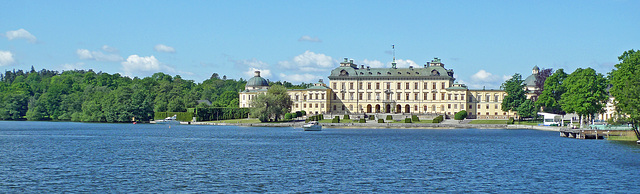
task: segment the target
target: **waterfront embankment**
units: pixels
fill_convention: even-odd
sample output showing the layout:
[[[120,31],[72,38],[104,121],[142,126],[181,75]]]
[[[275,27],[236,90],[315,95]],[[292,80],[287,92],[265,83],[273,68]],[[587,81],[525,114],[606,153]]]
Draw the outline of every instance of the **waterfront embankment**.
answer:
[[[532,129],[548,131],[559,131],[560,127],[543,126],[521,125],[493,124],[473,124],[451,123],[321,123],[322,127],[337,128],[416,128],[439,129],[469,128],[486,129]],[[305,123],[303,122],[270,123],[223,123],[201,122],[191,122],[192,125],[210,125],[233,126],[260,127],[300,127]]]

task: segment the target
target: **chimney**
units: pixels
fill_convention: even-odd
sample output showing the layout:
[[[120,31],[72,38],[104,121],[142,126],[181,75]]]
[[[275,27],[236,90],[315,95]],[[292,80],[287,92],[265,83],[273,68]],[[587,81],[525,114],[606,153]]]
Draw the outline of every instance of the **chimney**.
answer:
[[[427,68],[427,65],[425,63],[424,68]]]
[[[344,58],[344,61],[345,63],[348,62],[348,58]]]
[[[361,69],[364,69],[364,65],[361,65]]]
[[[348,61],[352,64],[353,64],[353,60]]]
[[[255,77],[260,77],[260,71],[255,71],[254,74],[255,72]]]

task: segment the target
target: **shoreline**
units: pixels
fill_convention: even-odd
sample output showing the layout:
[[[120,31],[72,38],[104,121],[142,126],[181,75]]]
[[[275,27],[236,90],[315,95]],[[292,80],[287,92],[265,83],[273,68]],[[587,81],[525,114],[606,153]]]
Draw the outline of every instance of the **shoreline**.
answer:
[[[375,128],[408,128],[431,129],[455,129],[466,128],[489,129],[530,129],[546,131],[560,131],[561,127],[542,126],[524,125],[491,124],[473,124],[429,123],[321,123],[322,126],[328,128],[350,128],[354,129]],[[222,123],[200,122],[193,122],[187,123],[185,122],[180,124],[203,125],[228,126],[262,127],[301,127],[304,122],[274,123]]]

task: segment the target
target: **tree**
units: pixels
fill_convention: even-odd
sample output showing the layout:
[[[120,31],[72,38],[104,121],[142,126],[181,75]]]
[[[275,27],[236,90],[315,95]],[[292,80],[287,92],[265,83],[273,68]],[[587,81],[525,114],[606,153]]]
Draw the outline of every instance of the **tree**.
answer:
[[[640,131],[638,127],[640,119],[640,98],[637,97],[640,96],[640,51],[630,50],[625,52],[617,58],[622,62],[615,65],[615,69],[609,73],[609,81],[612,86],[609,91],[614,98],[614,102],[616,106],[616,110],[627,115],[630,118],[632,125],[637,137],[640,138]]]
[[[553,74],[553,70],[550,68],[548,69],[543,69],[538,72],[535,76],[536,77],[535,84],[537,90],[533,91],[535,92],[535,96],[540,96],[543,90],[544,90],[544,86],[545,82],[548,77]]]
[[[579,115],[580,119],[580,127],[582,127],[583,122],[582,117],[590,117],[594,114],[602,111],[602,108],[608,98],[606,91],[606,80],[602,74],[598,73],[592,68],[583,69],[579,68],[569,75],[564,81],[562,85],[566,88],[566,92],[561,95],[560,105],[565,112],[569,113],[573,112]]]
[[[535,103],[535,104],[538,109],[541,107],[544,112],[552,113],[557,114],[563,114],[563,112],[559,102],[561,98],[561,96],[566,90],[562,84],[568,75],[561,69],[559,69],[546,79],[542,92]]]
[[[266,93],[262,94],[258,94],[255,98],[251,103],[252,108],[251,113],[254,117],[258,117],[262,122],[265,122],[272,118],[274,121],[278,121],[281,116],[286,113],[290,112],[293,103],[289,96],[285,87],[276,85],[268,89]]]
[[[520,74],[516,73],[508,80],[503,83],[501,87],[507,94],[503,100],[501,109],[504,111],[516,111],[519,106],[526,100],[526,97],[522,78]]]
[[[468,114],[465,110],[461,110],[463,111],[458,112],[454,115],[454,119],[457,120],[464,120],[468,115]]]
[[[529,99],[527,99],[517,108],[518,114],[519,114],[521,118],[535,118],[537,115],[537,110],[535,106],[533,101]]]

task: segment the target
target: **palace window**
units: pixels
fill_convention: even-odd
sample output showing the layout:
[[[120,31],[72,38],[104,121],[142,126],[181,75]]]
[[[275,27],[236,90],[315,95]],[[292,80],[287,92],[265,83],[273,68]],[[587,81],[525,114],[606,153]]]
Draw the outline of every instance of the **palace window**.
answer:
[[[341,89],[346,89],[345,84],[346,83],[341,83]]]
[[[487,94],[485,100],[486,102],[490,102],[490,96],[491,95]]]
[[[448,96],[447,100],[451,100],[451,98],[452,94],[448,94],[447,96]]]
[[[441,88],[444,89],[445,89],[445,82],[442,82],[441,84]]]
[[[345,93],[341,93],[341,99],[345,99]]]
[[[334,83],[332,85],[334,86],[332,87],[335,91],[336,90],[338,89],[336,85],[338,84]]]
[[[489,105],[486,105],[486,109],[489,109]]]
[[[414,110],[417,111],[418,111],[418,106],[416,105],[414,105]]]
[[[458,94],[455,94],[454,96],[454,100],[458,100]]]
[[[432,89],[434,89],[435,91],[436,87],[436,83],[434,83],[436,82],[432,83]]]
[[[454,104],[454,109],[457,109],[457,104]]]
[[[409,86],[409,82],[406,82],[405,85],[405,89],[408,89],[406,90],[410,89]]]
[[[425,104],[424,106],[424,110],[426,113],[427,110],[427,106]]]
[[[414,100],[418,100],[418,93],[414,93]]]
[[[391,83],[387,82],[387,89],[390,89],[390,84]]]
[[[477,109],[481,109],[481,105],[477,105]]]
[[[500,96],[496,94],[495,96],[494,94],[494,102],[498,102],[498,97]]]
[[[367,89],[371,89],[371,83],[367,83]]]
[[[358,89],[362,89],[362,83],[359,83],[359,85]]]
[[[461,100],[464,101],[465,99],[465,94],[461,94]]]
[[[401,93],[397,93],[397,98],[395,99],[400,100],[401,100]]]
[[[498,105],[496,103],[495,108],[496,109],[498,109]]]
[[[430,100],[436,100],[436,93],[432,93],[432,99]]]
[[[427,100],[427,96],[428,97],[426,92],[424,92],[423,95],[423,100]]]
[[[414,84],[414,89],[420,89],[418,87],[418,83],[416,81]]]
[[[380,89],[380,84],[378,83],[376,83],[376,90]]]
[[[346,107],[343,105],[342,106],[342,110],[344,111]]]
[[[353,83],[349,83],[349,89],[353,89]]]
[[[451,104],[448,104],[447,108],[450,109],[451,109]]]
[[[362,100],[363,98],[363,94],[361,93],[359,93],[359,100]]]
[[[401,89],[401,83],[397,83],[397,88],[395,89],[399,89],[397,90]]]
[[[426,82],[424,82],[424,87],[422,87],[426,90],[428,87],[428,83]]]
[[[469,109],[472,109],[473,106],[471,105],[469,105]]]
[[[320,95],[316,93],[315,95],[315,99],[319,99],[318,96]]]
[[[367,100],[371,100],[371,93],[367,93]]]
[[[406,93],[405,97],[407,98],[404,100],[409,100],[409,93]]]
[[[445,100],[445,94],[443,93],[441,93],[441,97],[440,100]]]

